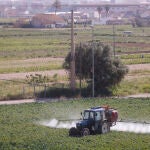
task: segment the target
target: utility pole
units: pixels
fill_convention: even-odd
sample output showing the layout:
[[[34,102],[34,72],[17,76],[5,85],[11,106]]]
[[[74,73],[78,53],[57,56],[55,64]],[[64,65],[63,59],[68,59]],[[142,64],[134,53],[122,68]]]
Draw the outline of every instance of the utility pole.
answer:
[[[81,60],[82,62],[81,54],[81,50],[82,52],[81,47],[81,41],[80,43],[80,58],[79,56],[80,60],[80,69],[79,67],[80,71],[80,84],[79,82],[80,88],[80,94],[81,96],[81,92],[82,82],[82,78],[81,80],[82,74],[81,76],[82,66],[81,68],[82,63]]]
[[[71,69],[70,67],[71,71],[70,77],[71,81],[70,80],[71,83],[70,84],[72,91],[75,91],[75,51],[74,36],[74,12],[75,11],[71,10]]]
[[[115,49],[116,48],[115,41],[115,25],[113,23],[113,48],[114,56],[114,58],[116,54]]]
[[[91,26],[92,30],[92,97],[96,96],[95,95],[95,80],[94,82],[95,72],[94,74],[95,68],[94,67],[95,63],[94,50],[94,26]]]

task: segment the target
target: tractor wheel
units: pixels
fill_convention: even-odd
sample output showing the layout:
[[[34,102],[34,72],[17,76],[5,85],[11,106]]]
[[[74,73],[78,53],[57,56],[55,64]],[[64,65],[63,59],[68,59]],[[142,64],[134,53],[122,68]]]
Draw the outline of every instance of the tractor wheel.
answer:
[[[84,128],[81,133],[82,136],[86,136],[90,135],[90,132],[88,128]]]
[[[78,129],[74,128],[76,127],[71,127],[73,128],[70,128],[69,132],[69,136],[79,136],[79,132]]]
[[[108,127],[108,132],[110,132],[110,125],[108,124],[107,123]]]
[[[102,127],[101,128],[101,134],[105,134],[105,133],[109,132],[110,129],[108,128],[110,128],[108,124],[107,123],[103,123]]]

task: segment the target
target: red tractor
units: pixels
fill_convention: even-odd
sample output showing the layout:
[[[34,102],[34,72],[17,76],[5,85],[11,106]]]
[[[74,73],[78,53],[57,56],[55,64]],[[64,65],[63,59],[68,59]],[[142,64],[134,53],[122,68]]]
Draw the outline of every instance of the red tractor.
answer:
[[[115,126],[118,118],[118,114],[117,110],[113,109],[114,108],[110,108],[107,106],[103,106],[101,107],[94,107],[90,109],[84,110],[84,111],[83,115],[81,112],[83,119],[77,123],[76,122],[76,127],[77,128],[73,127],[69,130],[69,135],[72,136],[86,136],[92,134],[102,134],[106,133],[110,131],[110,127]]]

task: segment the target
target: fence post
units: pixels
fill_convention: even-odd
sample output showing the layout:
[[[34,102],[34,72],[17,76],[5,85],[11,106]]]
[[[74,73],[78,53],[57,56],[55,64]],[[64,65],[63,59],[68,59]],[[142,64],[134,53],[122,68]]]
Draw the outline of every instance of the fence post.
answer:
[[[34,92],[34,98],[36,98],[36,91],[35,84],[33,84]]]
[[[25,95],[25,86],[23,85],[22,90],[23,98]]]
[[[46,92],[47,88],[46,90],[46,85],[44,85],[44,98],[46,98]]]

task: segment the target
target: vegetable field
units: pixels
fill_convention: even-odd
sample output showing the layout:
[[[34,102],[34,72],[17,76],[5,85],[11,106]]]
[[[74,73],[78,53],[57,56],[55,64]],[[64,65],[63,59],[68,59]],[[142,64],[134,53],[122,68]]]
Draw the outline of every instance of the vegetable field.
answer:
[[[80,112],[84,109],[94,106],[104,105],[106,104],[118,109],[119,113],[119,118],[122,119],[138,121],[150,121],[150,99],[145,99],[82,99],[66,101],[46,103],[38,103],[15,105],[6,105],[0,106],[0,149],[3,150],[7,149],[10,150],[39,150],[43,149],[48,150],[69,150],[100,150],[115,150],[113,149],[122,150],[150,150],[150,134],[138,134],[132,133],[111,131],[110,133],[103,135],[92,135],[90,136],[77,138],[68,136],[68,129],[58,129],[46,127],[39,125],[38,122],[46,120],[51,120],[52,118],[61,119],[75,119],[80,118]]]

